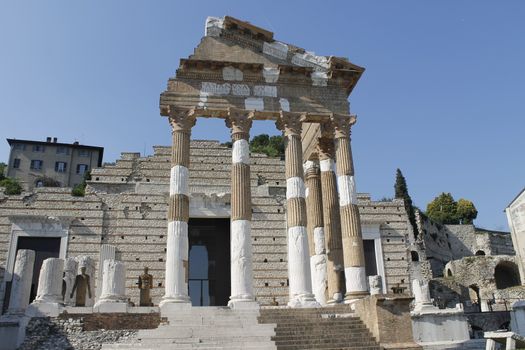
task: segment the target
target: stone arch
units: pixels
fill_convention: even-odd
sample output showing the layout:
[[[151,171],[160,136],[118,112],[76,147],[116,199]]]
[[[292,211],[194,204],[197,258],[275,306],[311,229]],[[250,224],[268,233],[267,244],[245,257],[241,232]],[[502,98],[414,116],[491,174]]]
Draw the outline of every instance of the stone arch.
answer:
[[[481,304],[481,300],[479,288],[476,284],[475,284],[468,286],[469,297],[471,301],[472,305],[472,306],[477,307],[478,311],[477,309],[478,312],[481,311],[480,304]]]
[[[496,265],[494,273],[495,280],[497,289],[504,289],[509,287],[516,286],[520,285],[520,280],[518,267],[515,263],[508,261],[502,261]]]
[[[417,251],[411,251],[411,261],[414,262],[419,262],[419,255]]]
[[[478,256],[485,256],[486,254],[483,250],[479,250],[477,251],[476,251],[475,255]]]
[[[449,277],[453,277],[453,274],[451,269],[449,268],[447,268],[446,271],[446,276]]]

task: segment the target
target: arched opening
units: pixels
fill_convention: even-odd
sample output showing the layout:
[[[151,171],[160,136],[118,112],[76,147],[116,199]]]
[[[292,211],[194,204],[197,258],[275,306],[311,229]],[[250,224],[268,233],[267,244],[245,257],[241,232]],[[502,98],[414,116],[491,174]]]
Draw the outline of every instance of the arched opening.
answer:
[[[507,261],[503,261],[498,264],[495,269],[494,275],[497,289],[503,289],[511,287],[520,285],[520,280],[518,267],[515,263]]]
[[[411,260],[414,262],[419,262],[419,256],[418,252],[414,251],[411,251]]]
[[[484,251],[483,250],[479,250],[474,254],[477,256],[484,256],[486,255]]]
[[[453,277],[453,274],[450,268],[448,268],[447,271],[447,276],[449,277]]]

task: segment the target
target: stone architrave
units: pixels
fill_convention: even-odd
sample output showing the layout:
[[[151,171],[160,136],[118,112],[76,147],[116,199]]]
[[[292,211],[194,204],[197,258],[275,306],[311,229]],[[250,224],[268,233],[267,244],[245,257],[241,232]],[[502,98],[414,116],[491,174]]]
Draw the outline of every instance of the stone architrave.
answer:
[[[78,269],[78,263],[75,258],[70,257],[65,260],[63,277],[62,292],[63,300],[65,305],[74,306],[75,304],[75,299],[71,297],[71,292],[73,288]]]
[[[380,275],[374,275],[368,277],[369,284],[370,288],[370,294],[373,295],[379,295],[383,294],[382,283],[382,279]]]
[[[127,307],[127,299],[125,293],[126,287],[125,283],[126,279],[126,269],[124,263],[111,259],[105,259],[103,266],[103,273],[101,293],[100,297],[95,306],[100,312],[125,312]]]
[[[276,124],[278,128],[284,132],[285,138],[285,159],[287,211],[288,270],[290,299],[288,305],[292,307],[312,307],[319,306],[312,292],[312,288],[308,242],[305,194],[305,186],[303,174],[303,169],[301,135],[302,123],[304,119],[304,115],[282,111]]]
[[[14,268],[11,287],[11,295],[8,308],[8,314],[23,314],[29,303],[35,256],[35,252],[32,250],[19,249],[17,253]]]
[[[252,123],[253,113],[243,114],[239,111],[230,109],[225,124],[231,129],[232,145],[231,201],[231,293],[229,305],[235,307],[238,302],[254,302],[253,283],[252,250],[251,229],[252,212],[249,149],[249,133]]]
[[[335,132],[334,136],[335,140],[337,180],[339,195],[339,199],[344,260],[346,285],[346,289],[345,302],[350,302],[368,295],[367,281],[365,269],[365,261],[359,211],[357,204],[357,196],[355,187],[354,168],[350,143],[350,128],[355,122],[355,116],[345,115],[337,115],[333,114],[331,118]]]
[[[321,184],[319,167],[317,163],[313,161],[307,161],[304,165],[306,188],[307,224],[310,258],[310,263],[312,282],[312,289],[316,299],[321,305],[325,305],[327,301],[327,262],[323,221],[323,207],[321,189]]]
[[[331,123],[323,123],[321,126],[321,136],[318,140],[317,152],[319,156],[320,162],[324,228],[326,244],[327,266],[328,300],[328,304],[339,303],[343,301],[345,287],[343,249],[341,230],[341,224],[340,211],[337,190],[335,168],[334,130]]]
[[[57,258],[49,258],[44,260],[40,272],[37,293],[34,303],[48,303],[57,304],[62,303],[62,288],[64,265],[64,260]]]
[[[95,279],[95,263],[93,259],[89,256],[84,255],[80,255],[75,258],[78,263],[78,267],[76,279],[79,275],[83,275],[83,281],[88,281],[89,283],[84,290],[80,289],[80,291],[85,293],[84,296],[84,307],[93,306],[95,302],[95,298],[93,286],[93,282]],[[78,294],[79,288],[77,285],[77,291],[76,299],[78,302]]]
[[[189,176],[191,128],[195,125],[196,116],[192,110],[182,109],[171,106],[169,112],[169,119],[172,129],[172,148],[170,180],[170,192],[168,214],[168,226],[166,256],[165,289],[165,294],[160,304],[162,308],[165,304],[181,303],[190,305],[190,299],[188,293],[188,284],[189,270],[188,261],[189,249],[188,232],[189,210]]]

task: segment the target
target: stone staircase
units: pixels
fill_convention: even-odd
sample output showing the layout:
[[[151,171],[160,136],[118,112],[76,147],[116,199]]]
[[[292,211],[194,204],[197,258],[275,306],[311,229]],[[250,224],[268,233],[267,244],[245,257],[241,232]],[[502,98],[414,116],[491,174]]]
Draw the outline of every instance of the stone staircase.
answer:
[[[363,323],[352,311],[349,306],[341,305],[333,307],[321,308],[289,309],[285,308],[272,308],[262,309],[258,321],[263,324],[277,324],[276,334],[273,338],[278,350],[320,349],[339,350],[380,350],[380,347]]]
[[[170,313],[167,317],[167,324],[160,325],[157,329],[149,330],[140,330],[132,343],[104,344],[101,350],[156,350],[187,349],[216,350],[221,349],[244,350],[276,350],[276,346],[271,339],[275,334],[275,324],[258,324],[259,309],[237,309],[233,310],[227,307],[193,307]]]

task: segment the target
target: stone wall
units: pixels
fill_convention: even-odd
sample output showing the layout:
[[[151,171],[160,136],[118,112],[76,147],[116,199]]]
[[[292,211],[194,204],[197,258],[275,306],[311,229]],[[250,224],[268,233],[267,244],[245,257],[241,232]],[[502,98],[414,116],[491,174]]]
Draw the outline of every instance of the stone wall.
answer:
[[[0,270],[6,269],[12,228],[12,216],[69,218],[70,223],[64,257],[90,256],[96,263],[93,291],[96,291],[100,245],[107,244],[116,246],[116,258],[126,263],[127,273],[126,285],[128,297],[137,304],[139,297],[139,291],[136,284],[144,266],[148,266],[154,278],[154,288],[151,293],[154,303],[158,304],[164,292],[164,278],[170,162],[171,148],[157,146],[153,156],[140,157],[138,153],[124,153],[116,164],[93,170],[92,179],[88,186],[86,197],[73,197],[67,188],[42,188],[17,196],[0,196]],[[254,285],[257,298],[262,304],[268,304],[275,298],[281,306],[288,301],[288,289],[285,208],[285,188],[284,161],[259,154],[252,154],[251,179],[253,210],[252,232],[254,267]],[[191,141],[190,189],[190,217],[229,217],[231,149],[212,141]],[[382,249],[381,259],[384,263],[387,290],[398,282],[409,290],[409,254],[407,242],[411,229],[401,200],[385,202],[372,201],[369,195],[360,194],[358,200],[363,225],[375,225],[379,227]],[[0,289],[0,304],[4,293]]]

